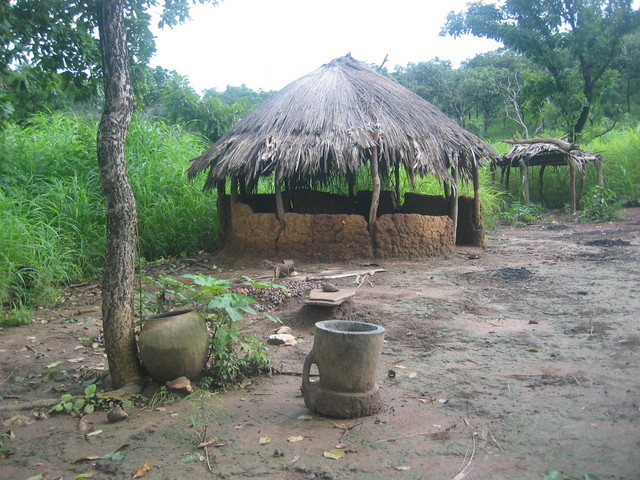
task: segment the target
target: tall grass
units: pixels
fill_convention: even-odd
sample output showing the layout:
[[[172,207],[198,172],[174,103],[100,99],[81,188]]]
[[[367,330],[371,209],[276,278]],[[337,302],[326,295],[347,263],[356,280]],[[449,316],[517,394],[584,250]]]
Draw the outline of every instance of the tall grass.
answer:
[[[34,116],[26,125],[8,125],[0,134],[0,306],[13,308],[49,303],[56,298],[58,286],[97,276],[102,268],[105,245],[105,214],[96,161],[96,119],[62,114]],[[174,127],[152,122],[143,117],[135,117],[127,143],[129,171],[137,201],[139,216],[139,254],[148,259],[192,253],[215,248],[215,199],[202,193],[202,183],[189,184],[185,174],[189,158],[198,155],[205,147],[203,140]]]

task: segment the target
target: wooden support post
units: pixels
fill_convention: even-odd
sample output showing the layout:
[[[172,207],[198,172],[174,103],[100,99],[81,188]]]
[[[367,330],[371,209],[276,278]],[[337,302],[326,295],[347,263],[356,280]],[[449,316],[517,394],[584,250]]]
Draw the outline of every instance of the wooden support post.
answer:
[[[449,201],[450,203],[451,195],[451,187],[448,181],[447,180],[443,180],[443,185],[444,195],[448,203]]]
[[[226,194],[226,177],[217,183],[217,191],[216,208],[217,212],[218,234],[218,249],[223,249],[231,235],[229,231],[230,227],[229,221],[230,217],[229,207]]]
[[[231,178],[231,190],[230,195],[231,205],[237,203],[238,199],[238,180],[237,176],[233,175]]]
[[[398,206],[401,202],[401,196],[400,175],[400,166],[398,162],[397,164],[396,162],[394,174],[395,172],[395,191],[396,199]]]
[[[276,210],[278,219],[282,222],[284,215],[284,205],[282,195],[282,183],[281,174],[276,170],[274,183],[275,193]]]
[[[371,155],[371,172],[373,183],[372,197],[369,215],[369,231],[373,237],[373,228],[377,218],[377,213],[379,202],[381,186],[378,168],[378,146],[377,144],[379,136],[379,132],[375,130],[373,139],[376,144],[370,149]]]
[[[570,163],[568,164],[570,171],[570,195],[571,209],[570,213],[575,214],[577,209],[576,188],[576,176],[575,167]]]
[[[544,196],[543,198],[544,184],[543,177],[546,166],[542,165],[540,169],[538,177],[540,192],[540,200],[541,204],[544,204]]]
[[[586,180],[587,174],[586,170],[586,166],[585,164],[580,172],[581,179],[581,183],[580,192],[576,200],[576,204],[579,204],[581,199],[583,198],[585,189],[586,187]]]
[[[350,198],[354,198],[355,180],[354,173],[350,172],[347,173],[348,190],[348,194]]]
[[[458,171],[456,167],[452,167],[451,171],[452,175],[451,191],[450,202],[450,217],[453,222],[453,235],[454,245],[455,245],[457,236],[458,214]]]
[[[596,159],[595,162],[596,167],[597,171],[597,182],[598,186],[603,187],[604,187],[602,159]]]
[[[478,166],[474,164],[472,170],[474,193],[474,216],[473,220],[474,230],[474,236],[473,241],[474,245],[484,247],[484,229],[482,215],[480,196],[480,183]]]
[[[511,165],[509,165],[506,167],[505,180],[505,190],[509,191],[510,177]]]
[[[519,163],[522,177],[524,193],[524,201],[526,205],[530,204],[529,176],[529,172],[528,167],[524,159],[521,159]]]

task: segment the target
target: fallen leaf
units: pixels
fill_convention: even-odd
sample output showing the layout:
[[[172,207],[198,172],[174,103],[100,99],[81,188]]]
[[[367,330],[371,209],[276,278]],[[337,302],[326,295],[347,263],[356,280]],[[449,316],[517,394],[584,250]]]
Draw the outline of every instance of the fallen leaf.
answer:
[[[214,437],[206,441],[199,443],[197,447],[200,448],[204,448],[210,446],[214,444],[218,441],[218,437]]]
[[[74,348],[74,350],[77,350],[75,351],[86,348],[85,346],[81,345],[76,345]]]
[[[84,357],[80,357],[78,358],[68,359],[67,361],[71,363],[78,363],[84,360]]]
[[[412,372],[407,376],[411,379],[415,378],[417,377],[417,373],[416,372]]]
[[[304,414],[297,417],[297,419],[302,420],[312,420],[314,418],[313,416],[308,414]]]
[[[147,474],[151,469],[153,465],[152,461],[147,461],[146,463],[137,470],[133,478],[136,479],[140,478]]]
[[[410,470],[411,467],[409,466],[399,466],[395,468],[395,470],[400,471],[406,471]]]
[[[46,477],[43,476],[45,475],[49,472],[47,471],[43,473],[45,474],[40,474],[30,477],[27,479],[25,480],[42,480]]]
[[[54,362],[46,366],[48,367],[45,367],[49,369],[57,367],[60,363],[60,361],[56,362]]]
[[[102,457],[98,456],[84,456],[86,457],[81,457],[76,459],[72,461],[72,465],[73,464],[90,461],[95,461],[100,459]]]
[[[83,473],[74,477],[74,480],[79,480],[85,478],[89,478],[93,476],[93,474],[91,473]]]
[[[398,364],[393,366],[397,368],[400,369],[407,369],[408,367]]]
[[[262,445],[270,443],[271,440],[270,437],[266,436],[259,438],[259,443]]]
[[[345,454],[344,450],[338,449],[332,449],[334,450],[326,451],[323,453],[324,457],[334,459],[339,459],[344,458]]]
[[[341,443],[337,445],[336,444],[336,449],[347,449],[349,445],[350,444]]]
[[[535,353],[539,353],[539,350],[536,348],[528,348],[527,351],[530,352]]]
[[[295,442],[302,441],[304,438],[304,436],[292,436],[288,437],[287,441],[292,443]]]
[[[91,436],[95,436],[101,434],[103,431],[99,429],[100,430],[97,430],[90,432],[86,434],[87,437]]]
[[[448,403],[449,400],[447,399],[442,398],[437,401],[441,404],[445,404]]]

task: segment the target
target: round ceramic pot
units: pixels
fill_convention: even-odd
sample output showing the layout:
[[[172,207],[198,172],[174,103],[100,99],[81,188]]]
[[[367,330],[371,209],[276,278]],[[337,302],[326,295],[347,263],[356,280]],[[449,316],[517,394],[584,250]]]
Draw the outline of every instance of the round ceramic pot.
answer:
[[[209,354],[210,338],[205,320],[201,314],[192,310],[183,310],[151,316],[146,319],[141,329],[138,340],[138,348],[141,360],[151,376],[160,381],[169,381],[183,376],[192,379],[196,379],[205,367]]]

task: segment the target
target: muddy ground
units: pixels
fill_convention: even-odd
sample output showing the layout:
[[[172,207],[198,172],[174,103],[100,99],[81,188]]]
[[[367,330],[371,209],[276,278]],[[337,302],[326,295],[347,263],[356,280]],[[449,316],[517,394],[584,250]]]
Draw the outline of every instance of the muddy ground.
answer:
[[[269,346],[275,368],[286,374],[259,377],[244,383],[243,388],[191,401],[163,404],[159,397],[152,406],[128,408],[129,420],[110,424],[103,410],[78,418],[64,413],[36,421],[32,409],[22,409],[29,401],[82,392],[81,383],[107,368],[100,340],[100,297],[96,284],[67,289],[54,309],[38,311],[35,324],[0,331],[0,421],[10,455],[0,461],[0,478],[22,480],[40,474],[47,479],[72,479],[84,474],[96,479],[131,478],[147,461],[153,464],[144,479],[218,478],[303,479],[540,479],[551,466],[572,475],[597,474],[603,479],[640,479],[640,209],[629,209],[623,222],[584,225],[565,215],[523,228],[502,227],[488,235],[486,249],[459,248],[451,258],[414,262],[383,262],[382,271],[362,282],[355,299],[332,311],[304,306],[301,298],[290,298],[275,311],[298,339],[297,346]],[[331,317],[376,323],[387,328],[378,376],[383,403],[382,412],[367,418],[340,420],[317,417],[305,408],[300,392],[302,362],[313,343],[313,322]],[[213,259],[205,257],[157,267],[178,274],[197,271],[237,281],[245,274],[256,278],[265,273],[263,266],[242,269],[212,268]],[[251,321],[249,329],[264,338],[274,325]],[[360,268],[356,265],[296,265],[307,274],[330,266]],[[341,459],[326,458],[324,454],[340,445],[345,454]],[[218,438],[207,450],[196,448],[200,440]],[[335,281],[341,287],[353,286],[354,277]]]

